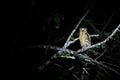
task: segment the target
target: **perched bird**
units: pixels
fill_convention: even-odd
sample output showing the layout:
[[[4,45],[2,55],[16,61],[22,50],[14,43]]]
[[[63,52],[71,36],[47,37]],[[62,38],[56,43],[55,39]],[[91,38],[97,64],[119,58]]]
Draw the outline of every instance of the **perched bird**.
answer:
[[[88,32],[87,33],[87,28],[80,28],[79,38],[81,47],[84,48],[91,45],[91,38]]]

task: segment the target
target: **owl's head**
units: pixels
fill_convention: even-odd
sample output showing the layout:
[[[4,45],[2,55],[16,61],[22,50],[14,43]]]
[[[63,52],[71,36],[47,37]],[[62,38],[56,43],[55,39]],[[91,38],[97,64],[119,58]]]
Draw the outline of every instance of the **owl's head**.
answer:
[[[80,32],[87,32],[87,28],[80,28]]]

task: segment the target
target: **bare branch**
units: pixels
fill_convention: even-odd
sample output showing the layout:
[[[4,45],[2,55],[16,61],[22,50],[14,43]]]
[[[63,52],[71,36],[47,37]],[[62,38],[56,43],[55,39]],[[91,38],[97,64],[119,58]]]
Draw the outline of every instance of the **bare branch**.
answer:
[[[120,67],[116,65],[109,63],[105,62],[101,62],[101,63],[112,66],[118,68],[120,71]]]
[[[47,61],[40,66],[39,65],[39,69],[40,71],[45,69],[45,67],[52,61],[50,60]]]
[[[90,37],[99,37],[99,35],[97,34],[92,34],[94,35],[90,35]]]
[[[90,10],[88,10],[80,20],[78,23],[69,36],[63,47],[63,48],[67,48],[68,43],[70,40],[70,39],[73,35],[81,23],[87,15],[88,14]]]
[[[41,47],[46,48],[57,50],[59,51],[68,52],[70,54],[74,55],[78,54],[78,52],[68,49],[58,47],[54,46],[43,45],[39,45],[35,47],[43,48]],[[89,57],[82,54],[80,54],[78,55],[82,58],[80,59],[84,58],[82,59],[86,58],[87,59]],[[56,54],[51,58],[57,58]]]
[[[99,62],[94,60],[88,56],[87,55],[79,54],[78,53],[78,52],[70,50],[70,49],[61,48],[57,47],[44,45],[42,46],[38,45],[40,46],[35,46],[40,48],[42,48],[40,47],[47,48],[57,50],[67,52],[75,57],[79,58],[78,59],[86,61],[86,62],[91,64],[94,65],[92,64],[99,66],[100,66],[114,72],[115,73],[119,75],[120,75],[120,73],[112,68]],[[45,65],[40,66],[39,69],[42,70],[43,70],[48,63],[50,63],[50,60],[49,60],[45,63],[43,64]],[[52,59],[57,58],[56,53],[55,55],[50,58]],[[42,68],[41,69],[41,67],[42,67]]]
[[[36,47],[43,48],[41,47],[45,48],[52,49],[60,51],[67,52],[75,57],[79,57],[77,58],[81,60],[82,59],[87,62],[93,64],[99,65],[105,68],[110,69],[110,70],[115,72],[116,73],[120,75],[120,73],[113,69],[107,66],[102,64],[97,61],[93,60],[93,59],[86,55],[81,54],[77,54],[83,51],[88,50],[88,49],[96,47],[106,43],[108,41],[109,41],[110,38],[112,38],[120,27],[120,23],[118,26],[114,31],[108,38],[101,42],[94,45],[92,45],[83,49],[77,50],[79,51],[75,51],[68,49],[58,47],[45,45],[37,45],[30,47],[27,48],[35,48]],[[39,70],[43,70],[47,64],[48,65],[51,61],[52,60],[49,60],[47,61],[42,65],[39,67]],[[57,58],[56,54],[55,54],[50,58],[52,59]],[[59,54],[58,52],[57,54]]]
[[[83,48],[77,51],[78,52],[83,52],[87,50],[92,48],[97,47],[104,44],[110,40],[116,33],[119,29],[120,27],[120,23],[117,27],[110,36],[109,36],[104,40],[100,42],[93,45],[89,46],[85,48]]]
[[[95,59],[96,60],[97,60],[102,57],[107,50],[108,49],[105,49],[102,54]]]
[[[61,68],[64,67],[59,64],[55,63],[54,65]]]
[[[120,33],[120,30],[118,30],[119,31]]]
[[[116,11],[116,9],[115,9],[112,14],[109,18],[109,19],[103,28],[101,32],[102,34],[103,32],[108,25],[112,19]]]
[[[97,31],[96,27],[88,20],[86,18],[85,21],[96,31]]]
[[[91,62],[95,63],[97,65],[107,69],[111,71],[112,71],[118,75],[120,75],[120,72],[119,72],[112,68],[99,62],[92,59]]]
[[[72,44],[78,40],[79,40],[79,38],[75,38],[73,41],[69,41],[66,47],[67,47]]]
[[[77,80],[80,80],[79,77],[78,77],[74,74],[71,75]]]
[[[78,40],[79,40],[79,36],[77,39],[76,37],[73,41],[69,41],[67,45],[65,46],[67,47],[74,43]],[[90,35],[90,37],[99,37],[99,35],[97,34],[92,34],[94,35]]]
[[[90,75],[86,69],[86,68],[83,67],[83,71],[88,75]]]
[[[70,71],[75,67],[73,66],[69,68]]]
[[[99,65],[99,69],[103,70],[105,72],[103,73],[107,73],[106,74],[110,79],[111,77],[111,75],[106,71],[108,70],[106,70],[100,66]]]
[[[95,55],[97,55],[100,54],[98,55],[102,54],[93,50],[89,49],[90,52],[95,53]]]
[[[73,56],[61,56],[59,57],[71,59],[75,59],[75,57]]]

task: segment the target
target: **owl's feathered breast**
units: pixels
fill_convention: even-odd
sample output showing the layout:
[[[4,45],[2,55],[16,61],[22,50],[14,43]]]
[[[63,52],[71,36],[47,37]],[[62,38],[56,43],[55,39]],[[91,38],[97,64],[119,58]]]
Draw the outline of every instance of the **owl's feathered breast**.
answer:
[[[79,36],[81,47],[86,47],[90,45],[91,45],[91,39],[88,33],[86,32],[88,31],[80,31]]]

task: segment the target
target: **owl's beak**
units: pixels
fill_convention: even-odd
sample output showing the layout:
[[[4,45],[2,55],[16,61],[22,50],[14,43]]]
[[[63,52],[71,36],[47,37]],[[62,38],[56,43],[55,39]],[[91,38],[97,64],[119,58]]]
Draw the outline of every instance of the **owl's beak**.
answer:
[[[84,29],[81,30],[84,31]]]

